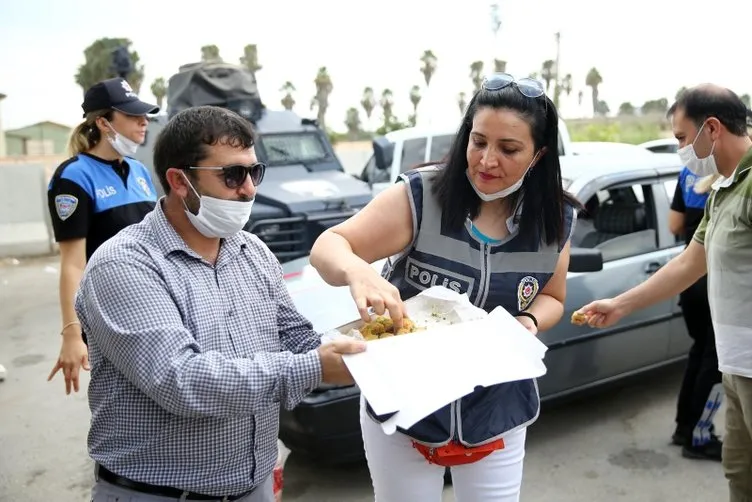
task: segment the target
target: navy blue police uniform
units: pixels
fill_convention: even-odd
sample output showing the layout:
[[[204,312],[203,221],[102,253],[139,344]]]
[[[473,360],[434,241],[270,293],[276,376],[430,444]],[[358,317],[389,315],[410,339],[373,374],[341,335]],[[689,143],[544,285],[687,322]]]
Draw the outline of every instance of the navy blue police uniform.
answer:
[[[714,333],[707,293],[707,276],[704,276],[680,294],[680,304],[689,335],[693,339],[684,376],[678,396],[676,421],[677,425],[674,442],[685,447],[685,455],[701,457],[713,457],[719,461],[720,450],[717,439],[714,435],[713,419],[722,395],[721,374],[718,369],[718,364]],[[699,178],[685,167],[680,173],[671,205],[671,209],[684,215],[683,237],[688,246],[702,218],[709,193],[697,194],[694,187]]]
[[[708,198],[708,193],[701,194],[695,193],[694,186],[698,177],[685,167],[680,173],[671,205],[671,209],[684,214],[685,223],[683,235],[687,246],[691,241],[693,236],[704,214],[705,205]]]
[[[127,157],[121,161],[108,161],[87,153],[82,153],[63,162],[56,170],[50,181],[48,189],[48,202],[56,242],[85,238],[87,261],[99,246],[127,226],[139,222],[154,209],[157,200],[156,191],[147,168],[137,160]]]
[[[526,310],[552,277],[561,251],[571,235],[576,219],[574,207],[565,206],[564,231],[565,239],[550,246],[542,242],[527,242],[519,237],[515,215],[508,220],[509,236],[501,241],[493,241],[479,234],[468,219],[464,227],[458,231],[448,230],[442,223],[441,210],[431,189],[438,166],[414,169],[399,177],[407,185],[413,219],[413,241],[407,251],[388,259],[382,275],[398,289],[404,301],[435,285],[441,285],[460,293],[466,293],[474,304],[488,312],[500,305],[513,315]],[[430,447],[441,447],[454,440],[467,447],[476,447],[496,440],[511,432],[528,426],[537,419],[540,405],[538,387],[535,378],[481,388],[442,408],[406,430],[398,430],[417,442]],[[390,416],[378,416],[366,402],[369,417],[383,423]]]

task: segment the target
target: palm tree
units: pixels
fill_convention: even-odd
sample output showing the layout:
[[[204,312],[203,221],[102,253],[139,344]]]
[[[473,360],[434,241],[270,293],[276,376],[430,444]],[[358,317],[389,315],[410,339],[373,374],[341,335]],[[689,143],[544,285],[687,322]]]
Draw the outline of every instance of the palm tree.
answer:
[[[572,75],[570,74],[566,74],[562,81],[562,90],[567,94],[565,95],[570,96],[573,89],[573,82]]]
[[[503,60],[495,59],[494,60],[494,71],[497,73],[504,73],[506,72],[506,68],[507,62]]]
[[[460,112],[460,114],[464,114],[467,106],[466,94],[463,90],[463,92],[459,92],[457,98],[457,102]]]
[[[377,104],[374,91],[372,87],[365,87],[363,93],[360,103],[361,106],[364,110],[368,119],[371,120],[372,113]]]
[[[150,89],[156,100],[158,108],[162,108],[163,100],[167,93],[167,90],[164,78],[160,77],[154,80],[151,85]]]
[[[332,82],[326,67],[320,67],[314,81],[316,88],[316,93],[311,103],[311,110],[315,107],[317,108],[317,117],[319,125],[325,130],[325,117],[328,106],[329,98],[333,89]]]
[[[424,76],[426,87],[428,87],[430,83],[431,79],[435,72],[437,67],[437,59],[434,53],[430,50],[425,50],[423,54],[420,59],[421,63],[422,63],[421,72]]]
[[[351,107],[347,110],[346,115],[345,124],[348,130],[348,134],[351,139],[357,139],[360,133],[361,129],[361,123],[358,109],[355,107]]]
[[[470,66],[470,77],[476,92],[480,90],[483,80],[483,70],[484,62],[479,60],[480,61],[474,61]]]
[[[219,54],[219,50],[218,46],[214,45],[208,45],[201,47],[201,60],[204,62],[221,62],[222,60]]]
[[[546,91],[548,94],[550,91],[550,86],[551,82],[557,79],[555,68],[555,62],[552,60],[547,60],[543,62],[541,70],[541,78],[545,81]]]
[[[586,85],[592,89],[592,97],[593,115],[597,114],[600,108],[599,105],[598,87],[602,82],[602,78],[600,74],[594,66],[588,73],[586,77]]]
[[[410,92],[410,101],[413,106],[413,126],[417,121],[417,109],[422,97],[421,98],[420,87],[417,85],[413,85]]]
[[[240,59],[240,64],[246,67],[253,76],[255,81],[255,76],[258,71],[262,69],[262,65],[259,64],[258,57],[258,52],[256,44],[249,44],[244,47],[244,55]]]
[[[281,103],[285,110],[292,110],[296,103],[295,99],[291,94],[296,91],[295,86],[290,81],[286,81],[279,91],[286,93],[281,100]]]
[[[391,90],[387,88],[383,92],[379,103],[382,109],[383,113],[384,127],[388,129],[389,124],[393,121],[393,107],[394,103],[393,98],[393,94]]]

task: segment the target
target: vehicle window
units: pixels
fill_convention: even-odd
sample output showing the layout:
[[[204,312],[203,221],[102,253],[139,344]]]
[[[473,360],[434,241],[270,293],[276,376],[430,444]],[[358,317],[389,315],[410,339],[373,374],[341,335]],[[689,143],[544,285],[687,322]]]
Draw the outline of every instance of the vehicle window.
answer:
[[[449,152],[454,136],[455,135],[444,135],[440,136],[434,136],[432,139],[430,155],[427,161],[440,161],[444,159]]]
[[[572,245],[576,247],[597,248],[601,250],[604,261],[611,261],[658,250],[653,200],[650,185],[635,184],[631,186],[618,186],[598,191],[585,205],[585,210],[580,213],[572,240]]]
[[[666,191],[668,198],[670,204],[673,200],[673,199],[678,181],[677,177],[672,179],[667,179],[663,181],[663,185]],[[684,235],[675,235],[675,241],[678,245],[684,243]]]
[[[415,138],[404,141],[403,146],[400,168],[400,172],[405,172],[413,168],[414,166],[425,162],[425,157],[427,144],[427,140],[424,136],[423,138]]]
[[[676,188],[677,182],[678,184],[678,179],[668,179],[663,182],[669,201],[673,199]]]
[[[647,149],[654,153],[676,153],[678,150],[678,145],[659,145],[657,146],[648,147]]]
[[[266,154],[266,162],[270,165],[281,165],[295,163],[301,163],[321,161],[328,157],[328,153],[319,135],[315,133],[296,133],[294,134],[267,134],[262,136],[259,140]]]

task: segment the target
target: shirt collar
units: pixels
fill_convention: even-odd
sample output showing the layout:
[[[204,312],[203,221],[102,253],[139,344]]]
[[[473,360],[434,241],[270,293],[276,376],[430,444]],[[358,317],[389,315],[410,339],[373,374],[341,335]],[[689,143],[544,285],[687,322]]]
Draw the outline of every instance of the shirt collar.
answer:
[[[174,252],[183,252],[197,259],[203,259],[200,255],[190,248],[176,231],[165,215],[162,205],[166,199],[166,196],[162,196],[158,201],[153,212],[151,214],[151,222],[158,244],[165,256]],[[220,250],[216,265],[218,267],[228,260],[233,258],[238,255],[245,246],[247,242],[239,232],[238,233],[226,239],[222,239]]]
[[[721,188],[726,188],[739,181],[743,175],[752,169],[752,146],[742,158],[732,174],[728,178],[721,176],[711,185],[713,190],[717,190]]]
[[[99,163],[110,166],[119,173],[130,169],[130,166],[126,158],[121,161],[117,159],[115,160],[107,160],[87,152],[83,152],[79,155],[83,155]]]

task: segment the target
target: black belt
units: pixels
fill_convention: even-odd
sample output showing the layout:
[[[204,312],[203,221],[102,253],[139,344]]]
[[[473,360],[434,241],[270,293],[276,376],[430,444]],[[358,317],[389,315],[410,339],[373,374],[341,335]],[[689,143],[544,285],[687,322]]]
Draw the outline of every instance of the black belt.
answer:
[[[214,496],[185,491],[176,488],[152,485],[145,483],[134,481],[111,472],[102,466],[97,464],[95,468],[95,472],[98,477],[111,484],[127,489],[147,494],[180,500],[191,500],[232,501],[238,500],[251,494],[255,488],[240,494],[225,496]]]

